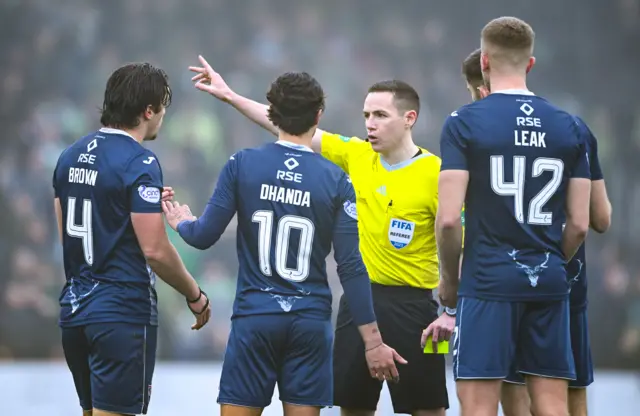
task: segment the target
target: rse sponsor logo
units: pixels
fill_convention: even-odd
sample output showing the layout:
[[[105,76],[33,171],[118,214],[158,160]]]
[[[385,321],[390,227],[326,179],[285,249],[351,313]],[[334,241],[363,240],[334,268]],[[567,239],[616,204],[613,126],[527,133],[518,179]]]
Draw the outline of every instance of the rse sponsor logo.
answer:
[[[94,163],[96,159],[96,155],[85,153],[81,153],[78,158],[77,162],[80,163],[94,164]]]
[[[302,174],[289,171],[285,172],[285,171],[278,170],[277,172],[276,179],[293,182],[300,183],[302,182]]]
[[[143,163],[148,165],[152,163],[155,159],[155,157],[150,156],[145,160],[144,159]]]
[[[541,127],[541,122],[539,118],[531,117],[516,117],[516,120],[517,126],[536,127]]]
[[[347,201],[343,203],[344,211],[345,211],[347,215],[348,215],[352,218],[357,220],[357,211],[355,202]]]
[[[391,218],[389,226],[388,237],[390,242],[396,249],[400,249],[406,247],[411,241],[413,237],[415,228],[415,223],[394,218]]]
[[[147,187],[142,185],[138,187],[139,196],[145,201],[151,203],[159,203],[161,196],[161,192],[158,188],[152,187]]]

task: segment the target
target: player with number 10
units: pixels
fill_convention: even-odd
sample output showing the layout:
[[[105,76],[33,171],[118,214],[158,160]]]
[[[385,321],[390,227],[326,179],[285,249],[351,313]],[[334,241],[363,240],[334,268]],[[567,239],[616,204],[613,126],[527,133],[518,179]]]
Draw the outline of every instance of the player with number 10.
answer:
[[[146,414],[150,398],[156,351],[158,317],[155,287],[156,274],[182,294],[198,320],[192,329],[200,329],[210,318],[209,302],[169,241],[162,214],[163,180],[159,163],[153,152],[142,146],[142,142],[155,139],[161,127],[166,108],[171,102],[171,92],[165,72],[148,64],[130,64],[117,69],[110,77],[106,86],[101,121],[103,128],[78,140],[60,155],[53,177],[55,208],[63,250],[66,283],[60,297],[60,322],[63,348],[85,416]]]
[[[222,170],[215,190],[202,216],[196,220],[187,206],[169,202],[164,204],[167,221],[187,243],[200,249],[206,249],[216,242],[236,213],[239,268],[231,331],[224,359],[218,399],[222,416],[259,415],[270,403],[277,382],[286,416],[318,416],[321,407],[333,405],[332,360],[333,331],[331,321],[332,297],[327,278],[325,260],[333,245],[340,279],[364,344],[364,351],[371,376],[391,381],[399,376],[393,360],[406,363],[396,352],[383,343],[374,315],[369,278],[359,251],[355,192],[348,176],[339,168],[311,150],[311,143],[324,107],[324,93],[318,82],[307,73],[288,73],[277,78],[267,94],[269,119],[279,128],[279,141],[253,149],[245,149],[233,155]]]
[[[517,18],[503,17],[491,21],[484,27],[481,37],[481,69],[492,94],[452,113],[446,120],[441,137],[442,166],[439,181],[439,201],[436,230],[442,265],[441,297],[444,304],[458,309],[454,339],[454,373],[463,416],[497,414],[502,383],[515,363],[517,371],[525,375],[535,414],[567,414],[567,381],[576,378],[569,329],[569,284],[564,266],[583,242],[589,225],[590,176],[585,135],[572,116],[532,93],[526,88],[526,75],[536,61],[533,57],[534,32],[528,24]],[[460,273],[459,265],[462,243],[462,230],[459,213],[464,203],[466,212],[464,255]]]

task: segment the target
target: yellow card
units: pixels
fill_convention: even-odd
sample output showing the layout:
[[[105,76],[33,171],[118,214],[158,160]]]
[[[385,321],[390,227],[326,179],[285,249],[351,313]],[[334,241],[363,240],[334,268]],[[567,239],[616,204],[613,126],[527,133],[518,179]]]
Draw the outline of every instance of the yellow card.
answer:
[[[439,341],[437,344],[437,352],[434,352],[432,337],[430,335],[426,341],[425,346],[423,352],[426,354],[449,354],[449,341]]]

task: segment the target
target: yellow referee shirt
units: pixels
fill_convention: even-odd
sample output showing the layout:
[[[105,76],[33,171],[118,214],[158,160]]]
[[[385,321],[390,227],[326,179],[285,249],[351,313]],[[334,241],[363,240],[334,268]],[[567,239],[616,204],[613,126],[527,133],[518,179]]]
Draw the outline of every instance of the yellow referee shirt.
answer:
[[[392,286],[409,286],[427,289],[436,289],[439,279],[439,268],[435,235],[435,220],[438,203],[438,180],[441,159],[422,148],[422,154],[407,161],[391,166],[382,160],[369,143],[355,137],[350,138],[331,133],[323,132],[321,145],[322,155],[338,165],[350,176],[357,195],[356,203],[361,253],[372,282]]]

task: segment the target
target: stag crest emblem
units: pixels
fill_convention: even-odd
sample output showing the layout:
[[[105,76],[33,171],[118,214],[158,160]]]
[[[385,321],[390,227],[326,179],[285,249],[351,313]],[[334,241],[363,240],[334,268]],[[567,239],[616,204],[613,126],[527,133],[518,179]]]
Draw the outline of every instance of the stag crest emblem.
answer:
[[[577,262],[579,266],[578,269],[577,273],[569,281],[570,288],[569,290],[571,291],[572,286],[576,283],[578,282],[584,263],[579,259],[574,260]]]
[[[515,249],[508,254],[513,259],[516,264],[517,268],[523,270],[526,274],[529,279],[531,287],[536,287],[538,283],[539,276],[542,271],[547,268],[547,264],[550,256],[550,252],[545,252],[545,260],[541,264],[534,266],[529,266],[517,261],[517,255],[520,251]]]

